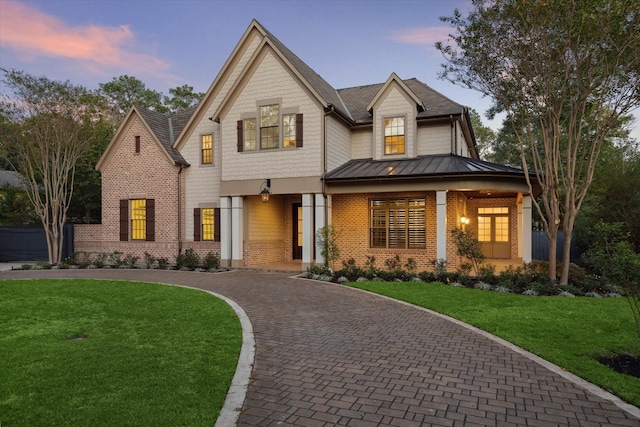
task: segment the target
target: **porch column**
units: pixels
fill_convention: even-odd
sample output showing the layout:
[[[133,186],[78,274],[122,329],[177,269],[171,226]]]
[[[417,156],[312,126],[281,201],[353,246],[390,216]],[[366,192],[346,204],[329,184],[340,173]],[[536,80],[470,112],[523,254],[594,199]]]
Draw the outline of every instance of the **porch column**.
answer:
[[[523,236],[523,201],[521,197],[517,204],[517,225],[518,247],[518,257],[521,258],[523,257],[523,249],[524,245]]]
[[[522,258],[524,263],[530,263],[532,260],[532,204],[530,195],[524,195],[522,202],[523,206],[522,237],[523,245]]]
[[[243,253],[243,245],[244,239],[243,228],[244,224],[243,205],[243,198],[238,196],[232,197],[231,222],[231,233],[232,237],[231,242],[231,255],[232,253],[231,266],[234,268],[240,268],[244,266]]]
[[[220,251],[221,265],[223,267],[231,267],[231,261],[232,236],[231,229],[231,197],[220,197],[220,242],[221,247]]]
[[[315,232],[317,233],[319,229],[325,226],[325,200],[323,194],[315,194]],[[316,264],[325,264],[325,260],[321,252],[322,248],[319,247],[316,241],[315,254],[315,260]]]
[[[313,211],[313,194],[302,194],[302,214],[303,218],[302,231],[303,246],[302,251],[302,270],[306,270],[306,268],[310,267],[312,261],[314,244]]]
[[[446,203],[447,197],[447,191],[436,191],[436,234],[437,238],[436,253],[437,260],[447,260],[447,207]]]

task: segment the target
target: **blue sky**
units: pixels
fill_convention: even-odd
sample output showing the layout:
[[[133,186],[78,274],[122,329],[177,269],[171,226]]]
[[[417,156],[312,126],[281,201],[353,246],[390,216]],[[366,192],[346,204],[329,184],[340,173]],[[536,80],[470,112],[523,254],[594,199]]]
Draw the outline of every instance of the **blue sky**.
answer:
[[[119,75],[134,75],[152,89],[168,94],[168,89],[185,84],[193,86],[196,91],[205,92],[252,20],[256,19],[335,88],[340,88],[384,82],[393,71],[404,79],[415,77],[457,102],[475,109],[482,115],[484,123],[497,130],[501,124],[501,117],[491,122],[483,116],[491,101],[477,93],[437,78],[443,58],[433,45],[437,41],[445,41],[450,30],[438,17],[452,15],[456,7],[465,15],[470,6],[470,0],[291,0],[287,1],[171,0],[0,0],[0,67],[17,69],[59,80],[67,80],[93,89]],[[640,140],[640,129],[637,124],[632,136]]]

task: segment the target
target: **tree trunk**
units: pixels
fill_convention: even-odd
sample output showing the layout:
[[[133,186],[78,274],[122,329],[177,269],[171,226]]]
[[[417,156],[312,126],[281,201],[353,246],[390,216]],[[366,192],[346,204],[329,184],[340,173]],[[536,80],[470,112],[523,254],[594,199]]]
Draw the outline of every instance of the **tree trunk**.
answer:
[[[549,245],[549,277],[552,281],[556,281],[557,275],[557,238],[558,230],[557,226],[552,226],[547,230],[547,234]]]

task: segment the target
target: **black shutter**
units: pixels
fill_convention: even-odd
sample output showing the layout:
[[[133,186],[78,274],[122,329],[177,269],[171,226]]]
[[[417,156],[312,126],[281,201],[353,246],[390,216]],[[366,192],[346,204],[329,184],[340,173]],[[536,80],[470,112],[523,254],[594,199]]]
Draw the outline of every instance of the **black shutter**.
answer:
[[[155,241],[155,199],[147,199],[146,202],[146,241]]]
[[[220,208],[215,208],[214,211],[214,240],[215,242],[219,242],[221,241],[220,236]]]
[[[243,120],[238,120],[237,123],[237,151],[239,152],[243,152],[244,145],[243,132]]]
[[[199,208],[194,208],[194,216],[193,214],[194,222],[194,241],[200,241],[201,239],[201,209]]]
[[[296,114],[296,147],[303,147],[303,114]]]
[[[125,200],[121,200],[119,205],[120,209],[120,241],[128,241],[129,222],[128,215],[128,200],[124,199]]]

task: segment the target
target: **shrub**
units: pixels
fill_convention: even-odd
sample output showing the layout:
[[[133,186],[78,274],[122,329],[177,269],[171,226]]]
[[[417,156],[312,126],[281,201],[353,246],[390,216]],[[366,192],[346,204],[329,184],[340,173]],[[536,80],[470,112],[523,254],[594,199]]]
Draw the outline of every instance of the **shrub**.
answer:
[[[413,274],[417,268],[417,263],[415,259],[410,257],[406,259],[408,260],[407,261],[404,266],[405,270],[410,273]]]
[[[108,256],[104,253],[100,253],[96,254],[95,259],[90,263],[93,265],[97,268],[102,268],[105,266],[106,260]]]
[[[219,269],[220,265],[220,259],[217,253],[209,252],[208,252],[204,258],[203,261],[203,265],[206,270]]]
[[[145,262],[145,266],[147,269],[151,269],[155,263],[156,262],[156,258],[151,255],[147,252],[145,250],[144,257]]]
[[[163,257],[158,257],[156,261],[157,261],[159,270],[160,269],[167,269],[168,267],[168,259]]]
[[[490,264],[480,266],[478,269],[478,279],[485,282],[492,284],[497,284],[499,278],[495,274],[495,266]]]
[[[340,251],[337,242],[339,235],[338,231],[331,225],[326,225],[316,231],[316,243],[321,249],[321,254],[324,258],[326,264],[332,267],[334,266],[334,262],[340,257]]]
[[[194,270],[199,267],[200,261],[200,256],[192,249],[186,249],[184,254],[179,254],[176,258],[176,264],[178,269],[183,271],[186,270]]]
[[[472,231],[468,230],[464,230],[457,228],[451,230],[453,243],[456,245],[456,251],[457,255],[467,258],[470,262],[477,277],[479,266],[483,263],[485,258],[479,242]]]
[[[434,272],[425,271],[418,273],[418,276],[422,282],[426,282],[427,283],[436,281],[436,276]]]
[[[132,254],[127,254],[123,260],[123,266],[127,267],[128,268],[135,268],[137,262],[139,258],[139,257],[131,255]]]
[[[384,263],[387,268],[390,272],[393,272],[398,271],[402,269],[402,263],[399,254],[395,253],[394,257],[386,259]]]

